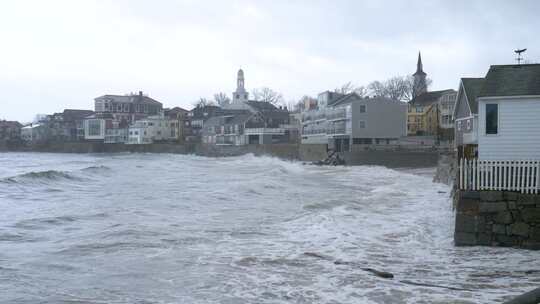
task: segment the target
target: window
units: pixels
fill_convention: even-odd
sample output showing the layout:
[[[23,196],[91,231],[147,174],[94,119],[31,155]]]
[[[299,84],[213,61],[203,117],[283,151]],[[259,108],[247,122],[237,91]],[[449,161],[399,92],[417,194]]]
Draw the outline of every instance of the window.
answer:
[[[359,128],[365,128],[366,126],[366,122],[364,121],[359,121]]]
[[[467,130],[470,130],[471,128],[471,120],[469,120],[471,119],[467,120]]]
[[[101,121],[99,120],[89,120],[88,123],[88,135],[91,136],[100,136],[101,134]]]
[[[353,144],[372,144],[372,138],[353,138]]]
[[[486,134],[490,135],[498,134],[498,104],[486,104]]]
[[[461,130],[462,121],[458,121],[457,126],[458,131],[462,131]]]
[[[366,111],[366,105],[360,105],[360,113],[365,113]]]

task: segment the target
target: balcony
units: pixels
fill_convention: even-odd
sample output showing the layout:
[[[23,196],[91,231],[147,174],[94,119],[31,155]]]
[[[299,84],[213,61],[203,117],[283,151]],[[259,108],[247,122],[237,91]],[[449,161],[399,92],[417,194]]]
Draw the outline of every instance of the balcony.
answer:
[[[285,134],[285,130],[281,128],[247,128],[244,130],[244,134],[247,135],[281,135]]]
[[[477,144],[478,139],[477,132],[473,131],[474,132],[463,133],[463,143],[466,144]]]
[[[326,114],[326,119],[331,120],[338,120],[347,119],[346,112],[346,111],[344,108],[342,109],[328,110]]]

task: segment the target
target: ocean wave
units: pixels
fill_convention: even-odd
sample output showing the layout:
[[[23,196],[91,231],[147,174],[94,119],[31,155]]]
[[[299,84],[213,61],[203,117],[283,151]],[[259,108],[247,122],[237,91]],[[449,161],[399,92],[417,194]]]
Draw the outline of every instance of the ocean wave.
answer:
[[[70,180],[79,181],[83,179],[68,172],[63,171],[51,170],[47,170],[45,171],[34,171],[26,173],[21,174],[14,176],[1,179],[0,182],[10,184],[16,184],[34,182],[43,182],[65,180]]]
[[[98,165],[100,166],[91,166],[81,169],[81,171],[86,172],[90,172],[94,173],[108,171],[112,170],[110,167],[102,165]]]

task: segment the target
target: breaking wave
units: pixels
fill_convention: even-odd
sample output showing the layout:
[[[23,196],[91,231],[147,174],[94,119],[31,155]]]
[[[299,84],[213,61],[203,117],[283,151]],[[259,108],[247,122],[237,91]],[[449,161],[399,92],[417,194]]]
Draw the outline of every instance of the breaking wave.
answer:
[[[14,176],[1,179],[2,183],[23,183],[45,181],[72,180],[81,180],[81,178],[74,175],[68,172],[52,170],[48,170],[44,171],[34,171]]]

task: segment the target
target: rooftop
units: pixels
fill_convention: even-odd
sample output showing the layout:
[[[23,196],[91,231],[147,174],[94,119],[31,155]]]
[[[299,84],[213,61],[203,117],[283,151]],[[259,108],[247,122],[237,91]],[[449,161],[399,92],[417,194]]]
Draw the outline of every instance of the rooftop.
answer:
[[[540,95],[540,64],[523,64],[519,65],[492,65],[489,70],[485,78],[485,81],[478,97],[493,96],[521,96]]]

